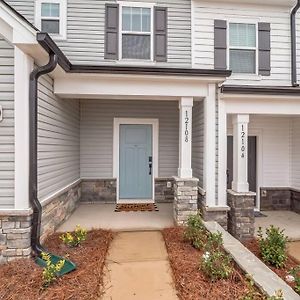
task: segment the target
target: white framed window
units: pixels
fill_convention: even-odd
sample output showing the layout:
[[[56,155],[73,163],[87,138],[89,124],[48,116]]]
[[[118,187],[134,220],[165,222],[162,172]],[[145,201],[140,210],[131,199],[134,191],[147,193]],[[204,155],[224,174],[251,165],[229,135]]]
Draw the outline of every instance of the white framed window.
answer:
[[[119,56],[122,60],[129,60],[133,61],[144,60],[153,61],[153,9],[154,5],[150,4],[141,3],[133,2],[119,2],[120,7],[119,24],[120,28],[119,45],[120,45],[119,50],[120,51]]]
[[[229,66],[233,73],[240,74],[258,74],[258,52],[257,29],[257,24],[230,22],[229,25],[228,43],[229,43],[228,52]]]
[[[36,0],[35,17],[35,21],[36,25],[42,32],[46,32],[58,39],[66,39],[66,29],[67,7],[67,0]]]

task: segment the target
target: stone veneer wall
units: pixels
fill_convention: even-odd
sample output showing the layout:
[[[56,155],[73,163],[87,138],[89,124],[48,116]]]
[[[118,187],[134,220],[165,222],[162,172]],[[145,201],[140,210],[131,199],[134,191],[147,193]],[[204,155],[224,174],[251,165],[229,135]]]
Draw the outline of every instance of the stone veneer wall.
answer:
[[[260,206],[261,210],[290,210],[291,208],[291,189],[289,188],[261,188],[260,191]]]
[[[112,178],[108,178],[110,179],[86,179],[82,180],[81,187],[81,202],[92,203],[98,202],[105,203],[116,203],[116,179]]]
[[[185,224],[189,216],[193,214],[196,215],[198,212],[198,185],[199,179],[195,178],[188,179],[184,179],[176,177],[174,177],[174,204],[173,206],[174,220],[177,225],[181,225]]]
[[[59,225],[63,223],[73,212],[76,208],[80,201],[81,197],[81,183],[79,180],[76,184],[72,185],[69,189],[55,197],[41,204],[43,208],[42,215],[41,237],[41,241],[44,241],[47,236],[55,231]]]
[[[10,211],[5,213],[0,214],[0,264],[10,261],[14,259],[23,258],[29,258],[31,253],[31,247],[30,243],[31,239],[31,220],[32,212],[31,210],[26,213],[19,214],[14,211]]]
[[[155,178],[155,202],[160,203],[173,203],[174,201],[174,179],[172,178]],[[168,184],[169,182],[170,186],[168,188]]]
[[[295,212],[300,214],[300,191],[295,189],[292,189],[291,192],[291,210]]]
[[[227,196],[227,202],[231,210],[228,213],[228,230],[233,236],[239,240],[244,241],[242,240],[252,239],[254,236],[255,229],[254,225],[255,221],[254,212],[254,200],[256,194],[252,192],[244,193],[238,193],[228,189]]]

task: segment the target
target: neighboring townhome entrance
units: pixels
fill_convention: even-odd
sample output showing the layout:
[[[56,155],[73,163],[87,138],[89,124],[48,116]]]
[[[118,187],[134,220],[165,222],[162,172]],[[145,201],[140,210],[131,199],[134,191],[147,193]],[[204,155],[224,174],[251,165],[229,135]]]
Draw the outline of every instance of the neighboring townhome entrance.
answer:
[[[136,199],[137,201],[150,200],[154,197],[152,195],[153,175],[152,130],[152,125],[137,124],[123,125],[121,123],[120,127],[119,160],[119,200],[132,199]]]
[[[257,137],[255,136],[248,136],[248,175],[249,191],[255,192],[256,194],[257,190]],[[227,188],[230,189],[232,184],[233,178],[233,136],[228,136],[227,139]],[[256,207],[256,202],[255,205]]]

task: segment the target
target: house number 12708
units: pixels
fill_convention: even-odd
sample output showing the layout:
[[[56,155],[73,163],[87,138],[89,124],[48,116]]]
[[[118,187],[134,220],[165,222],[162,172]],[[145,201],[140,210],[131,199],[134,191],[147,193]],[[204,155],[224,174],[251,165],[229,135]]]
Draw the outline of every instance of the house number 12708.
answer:
[[[245,142],[245,137],[246,135],[244,129],[244,125],[241,125],[241,158],[245,158],[245,149],[246,151]]]
[[[189,122],[188,111],[186,111],[185,122],[185,142],[188,142],[189,140],[189,133],[188,126]]]

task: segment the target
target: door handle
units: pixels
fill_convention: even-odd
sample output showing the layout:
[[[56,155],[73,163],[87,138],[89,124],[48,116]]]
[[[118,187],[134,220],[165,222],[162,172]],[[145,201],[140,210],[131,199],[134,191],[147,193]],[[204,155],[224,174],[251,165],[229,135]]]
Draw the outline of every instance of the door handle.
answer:
[[[148,160],[149,164],[149,175],[152,175],[152,156],[149,156]]]

